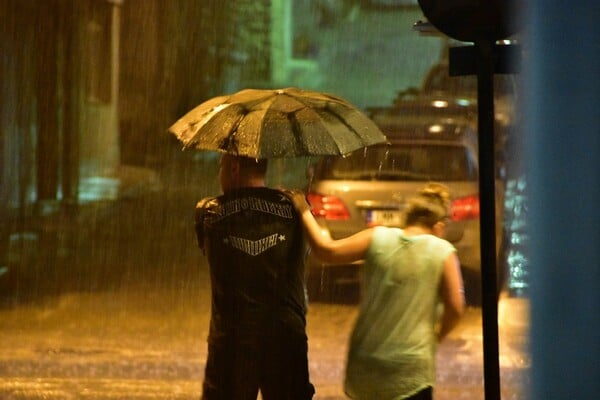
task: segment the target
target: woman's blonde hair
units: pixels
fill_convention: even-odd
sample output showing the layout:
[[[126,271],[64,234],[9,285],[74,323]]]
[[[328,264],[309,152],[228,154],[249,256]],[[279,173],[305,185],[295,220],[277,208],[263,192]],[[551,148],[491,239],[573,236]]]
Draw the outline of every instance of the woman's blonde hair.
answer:
[[[438,183],[429,183],[408,201],[408,205],[405,211],[405,226],[420,225],[431,228],[438,222],[448,217],[450,198],[450,194],[448,189],[445,185]]]

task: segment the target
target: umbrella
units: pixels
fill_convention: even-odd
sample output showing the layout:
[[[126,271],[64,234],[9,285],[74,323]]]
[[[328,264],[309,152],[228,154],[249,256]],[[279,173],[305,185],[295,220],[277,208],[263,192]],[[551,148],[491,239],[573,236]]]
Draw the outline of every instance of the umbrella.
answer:
[[[330,94],[292,88],[283,89],[246,89],[230,95],[219,96],[206,101],[191,110],[168,129],[184,144],[184,148],[193,148],[250,157],[258,159],[269,158],[332,155],[345,155],[355,150],[375,144],[387,142],[386,137],[370,119],[346,100]]]

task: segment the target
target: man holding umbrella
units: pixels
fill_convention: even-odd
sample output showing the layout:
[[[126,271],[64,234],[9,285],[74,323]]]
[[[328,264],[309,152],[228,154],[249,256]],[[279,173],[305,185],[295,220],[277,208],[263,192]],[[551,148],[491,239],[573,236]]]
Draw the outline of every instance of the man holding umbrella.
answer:
[[[223,195],[201,200],[196,206],[196,231],[199,245],[208,258],[211,276],[212,306],[207,359],[202,399],[236,400],[241,399],[255,399],[260,391],[264,400],[295,400],[312,399],[315,390],[309,379],[307,353],[305,284],[304,279],[304,242],[301,218],[285,191],[265,187],[265,177],[268,158],[328,155],[344,155],[360,148],[387,140],[372,121],[346,101],[336,96],[292,88],[273,90],[246,89],[232,95],[220,96],[206,101],[183,116],[170,129],[187,147],[223,153],[220,160],[219,179]]]
[[[263,399],[311,399],[315,391],[309,380],[305,326],[306,304],[304,286],[304,246],[301,221],[289,198],[281,191],[265,187],[266,161],[224,154],[220,160],[219,179],[224,195],[202,200],[197,205],[196,228],[199,245],[207,255],[211,271],[212,297],[212,312],[203,393],[203,399],[255,399],[260,388]]]

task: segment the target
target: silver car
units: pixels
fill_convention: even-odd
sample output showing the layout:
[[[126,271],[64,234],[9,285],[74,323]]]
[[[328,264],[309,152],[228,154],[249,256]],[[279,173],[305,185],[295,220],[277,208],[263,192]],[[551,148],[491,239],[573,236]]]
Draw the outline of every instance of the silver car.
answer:
[[[465,105],[433,105],[417,101],[403,104],[403,106],[373,110],[371,116],[388,137],[389,144],[374,146],[356,152],[345,158],[337,157],[322,158],[315,166],[308,192],[308,197],[314,215],[334,239],[343,238],[367,227],[376,225],[403,226],[402,213],[408,199],[427,183],[434,181],[449,186],[452,198],[451,222],[446,229],[446,238],[456,246],[463,271],[469,303],[478,303],[480,299],[480,273],[481,267],[479,231],[478,161],[477,152],[476,108]],[[308,279],[309,299],[329,301],[355,301],[359,296],[360,265],[324,267],[322,263],[309,256],[309,274]],[[502,208],[502,199],[497,198],[497,210]],[[501,197],[502,190],[499,188],[497,197]]]

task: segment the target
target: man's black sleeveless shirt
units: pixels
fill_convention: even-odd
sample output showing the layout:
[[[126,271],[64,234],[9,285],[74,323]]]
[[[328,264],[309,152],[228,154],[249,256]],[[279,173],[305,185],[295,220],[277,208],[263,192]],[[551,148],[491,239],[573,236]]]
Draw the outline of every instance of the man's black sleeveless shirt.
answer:
[[[196,211],[196,231],[200,247],[204,249],[209,260],[212,290],[212,309],[209,342],[214,343],[229,339],[242,340],[251,340],[272,329],[288,329],[293,333],[305,336],[305,323],[306,303],[304,279],[304,246],[301,221],[290,200],[283,192],[270,188],[260,187],[256,188],[242,188],[218,197],[205,199],[198,203]]]

